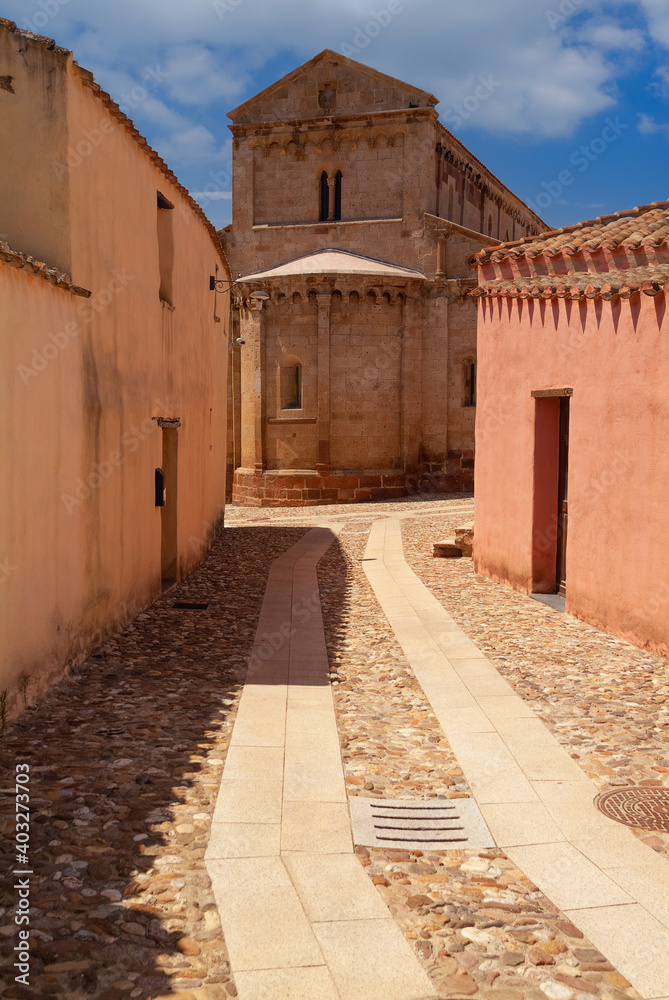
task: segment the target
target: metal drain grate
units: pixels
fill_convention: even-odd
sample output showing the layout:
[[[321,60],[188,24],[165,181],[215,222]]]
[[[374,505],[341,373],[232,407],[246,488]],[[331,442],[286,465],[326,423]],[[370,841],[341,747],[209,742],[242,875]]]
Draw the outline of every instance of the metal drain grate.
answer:
[[[661,787],[630,786],[629,787],[605,791],[596,796],[594,804],[607,817],[627,826],[635,826],[645,830],[657,832],[669,832],[669,788]]]
[[[370,847],[390,847],[406,849],[427,849],[487,848],[497,846],[474,799],[432,800],[385,800],[353,796],[349,801],[355,845]]]
[[[204,610],[208,609],[208,603],[202,603],[181,601],[173,603],[173,609],[194,610]]]

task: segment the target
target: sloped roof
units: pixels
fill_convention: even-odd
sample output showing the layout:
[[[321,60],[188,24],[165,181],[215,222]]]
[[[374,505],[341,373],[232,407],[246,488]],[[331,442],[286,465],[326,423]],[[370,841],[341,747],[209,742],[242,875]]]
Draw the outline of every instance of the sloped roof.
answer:
[[[334,248],[329,248],[306,254],[274,267],[242,277],[241,282],[261,281],[270,278],[297,276],[336,274],[357,274],[371,276],[425,280],[425,275],[421,272]]]
[[[29,273],[39,276],[49,283],[62,288],[82,297],[91,297],[90,291],[73,283],[70,275],[48,266],[47,264],[28,254],[12,249],[8,243],[0,240],[0,261],[18,269],[22,269]]]
[[[531,259],[542,255],[553,257],[563,253],[573,255],[583,252],[595,252],[604,248],[613,250],[619,247],[634,249],[643,247],[656,248],[669,240],[669,200],[636,207],[630,210],[602,216],[567,227],[542,233],[536,236],[487,248],[476,254],[474,260],[479,265],[524,257]]]
[[[625,299],[639,291],[652,296],[664,291],[669,292],[669,264],[661,264],[634,268],[622,271],[614,270],[599,272],[582,271],[567,276],[539,275],[531,278],[501,279],[486,281],[469,293],[473,297],[496,297],[550,299],[554,297],[567,299],[596,298],[610,299],[617,297]]]
[[[228,117],[234,121],[249,114],[255,107],[259,107],[270,97],[295,81],[300,77],[322,63],[330,62],[343,66],[386,86],[404,92],[407,96],[407,108],[410,102],[421,107],[431,107],[438,103],[438,99],[428,92],[397,79],[332,50],[326,49],[321,52],[228,113]]]

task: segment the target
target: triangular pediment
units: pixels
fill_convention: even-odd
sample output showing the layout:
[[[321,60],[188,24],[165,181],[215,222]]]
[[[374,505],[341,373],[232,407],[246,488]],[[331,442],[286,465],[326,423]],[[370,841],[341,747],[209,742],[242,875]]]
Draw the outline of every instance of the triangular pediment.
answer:
[[[331,50],[327,49],[227,114],[236,125],[266,122],[346,117],[350,115],[434,106],[438,101],[432,94],[396,79]]]

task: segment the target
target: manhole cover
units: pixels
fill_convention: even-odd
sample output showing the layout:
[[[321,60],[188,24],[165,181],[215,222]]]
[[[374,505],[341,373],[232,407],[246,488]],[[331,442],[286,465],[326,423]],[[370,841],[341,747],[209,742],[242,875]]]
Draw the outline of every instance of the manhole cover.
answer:
[[[425,849],[489,848],[495,846],[494,840],[474,799],[438,800],[384,800],[353,796],[349,801],[355,845],[370,847],[392,847],[406,849]]]
[[[669,832],[669,788],[633,786],[601,792],[594,800],[596,807],[609,818],[628,826],[635,826],[645,830],[658,832]]]

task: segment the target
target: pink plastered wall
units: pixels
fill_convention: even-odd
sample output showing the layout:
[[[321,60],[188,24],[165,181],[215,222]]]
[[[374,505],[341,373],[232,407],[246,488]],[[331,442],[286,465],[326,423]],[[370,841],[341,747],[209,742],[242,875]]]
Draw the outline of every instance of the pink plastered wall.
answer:
[[[476,499],[474,558],[476,571],[525,592],[550,590],[551,563],[554,558],[554,533],[537,531],[537,520],[554,495],[557,473],[557,445],[550,433],[550,400],[532,398],[532,390],[572,388],[569,457],[569,523],[567,553],[567,611],[638,644],[662,652],[669,652],[669,323],[666,296],[637,295],[628,300],[584,299],[580,301],[488,298],[479,304]]]

